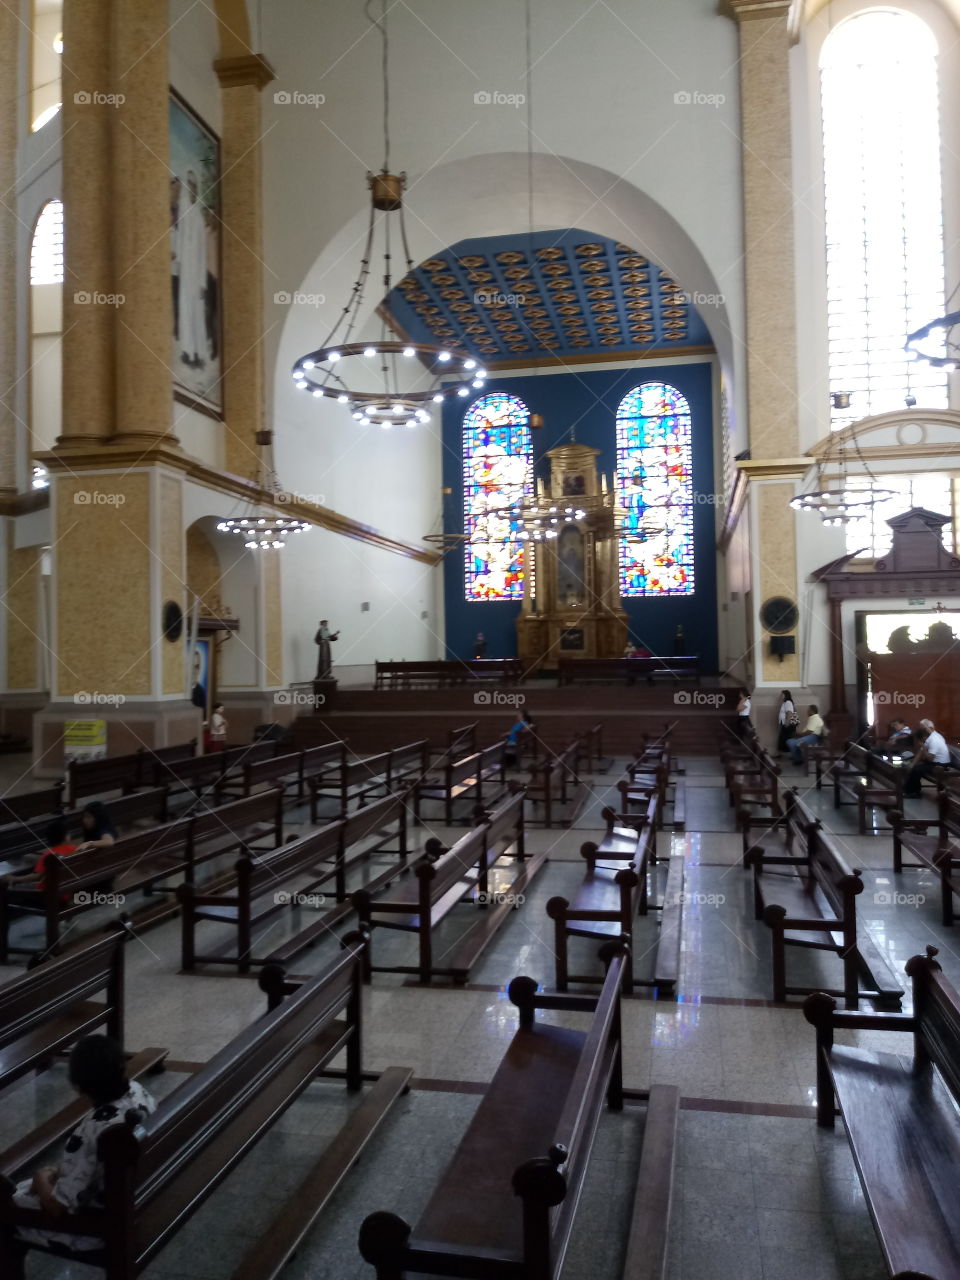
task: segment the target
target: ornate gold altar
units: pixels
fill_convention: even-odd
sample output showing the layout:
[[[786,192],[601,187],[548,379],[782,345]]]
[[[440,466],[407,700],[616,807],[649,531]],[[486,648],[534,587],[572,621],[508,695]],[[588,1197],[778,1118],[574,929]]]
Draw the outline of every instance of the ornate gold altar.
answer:
[[[516,622],[519,656],[531,664],[551,665],[559,658],[617,657],[623,655],[629,630],[619,591],[618,550],[618,514],[614,493],[599,474],[596,461],[599,450],[571,442],[548,451],[551,467],[549,484],[537,481],[537,497],[525,501],[522,508],[526,567],[522,611]]]

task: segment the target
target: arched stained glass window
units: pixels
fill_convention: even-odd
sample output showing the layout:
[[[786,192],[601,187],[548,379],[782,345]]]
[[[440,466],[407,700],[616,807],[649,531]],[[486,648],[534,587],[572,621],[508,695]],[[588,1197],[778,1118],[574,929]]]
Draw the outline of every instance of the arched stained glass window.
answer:
[[[625,597],[641,597],[694,594],[694,567],[692,455],[692,420],[687,400],[674,386],[652,381],[634,388],[621,401],[616,418],[618,502],[627,512],[619,559],[621,594]]]
[[[825,40],[820,58],[826,240],[830,393],[851,393],[849,407],[833,409],[834,430],[866,416],[901,409],[906,396],[913,395],[924,408],[947,408],[946,372],[912,360],[904,350],[906,336],[944,312],[944,273],[937,46],[932,31],[915,15],[888,9],[863,12],[839,24]]]
[[[43,207],[35,227],[31,249],[31,285],[62,284],[64,268],[63,251],[63,206],[60,200],[49,200]]]
[[[532,450],[528,408],[521,399],[501,392],[481,396],[469,407],[463,422],[464,521],[467,540],[465,551],[465,596],[467,601],[522,599],[524,578],[524,546],[519,537],[520,525],[506,509],[532,491]]]

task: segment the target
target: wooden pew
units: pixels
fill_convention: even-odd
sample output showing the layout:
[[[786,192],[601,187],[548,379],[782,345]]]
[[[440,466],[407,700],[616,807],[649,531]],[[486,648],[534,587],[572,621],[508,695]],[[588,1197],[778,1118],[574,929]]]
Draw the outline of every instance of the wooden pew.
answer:
[[[63,781],[52,786],[29,792],[0,797],[0,840],[4,835],[8,827],[16,828],[31,819],[45,817],[49,819],[61,813],[63,808]]]
[[[834,808],[839,809],[844,802],[857,804],[859,835],[868,834],[866,818],[868,807],[877,807],[886,811],[903,810],[903,786],[909,767],[909,762],[887,761],[873,755],[859,744],[851,741],[847,743],[842,757],[831,766]]]
[[[476,753],[478,749],[478,721],[472,723],[449,729],[447,733],[446,745],[437,754],[440,762],[447,758],[457,760]]]
[[[781,768],[764,750],[757,758],[757,770],[744,773],[734,772],[730,786],[730,803],[735,808],[737,825],[741,825],[746,814],[764,810],[772,817],[778,816],[782,809],[780,783]]]
[[[892,1277],[947,1280],[960,1275],[960,1220],[957,1213],[958,1163],[960,1159],[960,995],[944,977],[936,960],[937,948],[928,945],[925,956],[913,956],[905,967],[913,988],[913,1014],[899,1014],[840,1011],[831,997],[821,992],[808,997],[804,1005],[805,1018],[816,1028],[817,1120],[822,1127],[833,1128],[838,1105],[888,1273]],[[874,1030],[910,1035],[902,1055],[835,1043],[835,1032]]]
[[[66,779],[68,808],[76,808],[81,799],[93,796],[104,796],[118,791],[125,795],[141,787],[164,785],[155,781],[154,766],[159,763],[179,761],[192,758],[196,752],[196,739],[185,743],[156,748],[141,748],[131,753],[87,761],[74,760],[68,764]]]
[[[501,794],[505,786],[504,761],[505,740],[501,740],[482,750],[456,761],[448,756],[438,768],[431,769],[416,786],[414,792],[414,812],[417,825],[421,824],[422,801],[439,801],[443,804],[444,825],[454,826],[456,802],[465,799],[472,799],[474,808],[484,805]]]
[[[951,790],[942,787],[938,794],[938,816],[936,820],[906,819],[901,811],[895,809],[887,815],[893,830],[893,866],[896,873],[901,873],[905,867],[926,867],[934,871],[940,882],[942,924],[951,926],[955,919],[954,895],[960,894],[960,796]],[[915,861],[904,863],[904,854]],[[935,828],[935,835],[927,834]]]
[[[0,1189],[0,1268],[6,1280],[22,1280],[24,1249],[12,1241],[12,1229],[26,1225],[91,1237],[103,1247],[98,1261],[108,1280],[131,1280],[142,1272],[206,1198],[339,1053],[346,1051],[346,1088],[354,1093],[362,1089],[360,948],[350,947],[329,969],[295,989],[281,1003],[236,1038],[158,1105],[157,1110],[134,1129],[121,1122],[105,1130],[99,1141],[105,1204],[103,1212],[50,1217],[41,1211],[19,1209],[12,1201],[12,1183]],[[318,1160],[235,1276],[248,1280],[274,1280],[409,1082],[411,1071],[392,1067],[383,1075]]]
[[[247,797],[260,787],[272,788],[282,786],[286,794],[295,802],[299,799],[303,761],[303,752],[294,751],[251,762],[244,762],[238,770],[218,777],[215,784],[215,801],[218,805],[228,798],[236,796]]]
[[[675,684],[682,680],[691,680],[700,684],[700,661],[698,656],[686,655],[673,657],[566,658],[560,657],[557,662],[559,685],[564,685],[595,680],[607,683],[635,684],[638,679],[644,679],[651,685],[658,678],[672,680]]]
[[[392,750],[387,781],[388,791],[406,790],[420,781],[425,774],[429,765],[430,743],[425,739]]]
[[[480,1278],[484,1280],[556,1280],[563,1265],[602,1107],[620,1112],[626,1100],[648,1102],[643,1153],[631,1217],[633,1224],[623,1270],[624,1280],[660,1280],[664,1275],[680,1091],[672,1086],[654,1086],[647,1095],[625,1090],[621,1082],[620,997],[625,962],[621,953],[611,958],[606,978],[599,996],[541,995],[533,978],[517,977],[509,984],[508,995],[519,1011],[519,1027],[458,1148],[414,1228],[394,1213],[374,1212],[360,1226],[359,1247],[362,1257],[376,1269],[377,1280],[397,1280],[407,1274]],[[536,1022],[536,1010],[587,1011],[593,1014],[588,1032]]]
[[[573,821],[580,790],[580,781],[577,770],[577,762],[580,751],[578,738],[574,738],[562,751],[546,753],[531,766],[525,786],[527,799],[533,806],[543,805],[541,821],[545,827],[552,827],[555,821],[562,825],[568,825]],[[571,811],[560,813],[560,809],[566,809],[568,805],[573,806]]]
[[[604,755],[603,746],[603,724],[598,722],[578,737],[578,749],[577,770],[589,773],[599,773],[604,772],[610,767],[610,759]]]
[[[471,659],[467,660],[379,661],[375,662],[375,686],[377,690],[409,689],[419,687],[443,688],[471,683],[481,680],[491,680],[500,683],[515,683],[523,680],[525,673],[523,662],[519,659]]]
[[[164,787],[135,792],[110,800],[107,805],[110,817],[118,833],[140,822],[163,823],[167,821],[168,793]],[[53,818],[48,816],[19,824],[4,838],[0,836],[0,858],[7,860],[23,859],[23,865],[16,867],[17,871],[28,870],[37,856],[47,848],[46,831]],[[74,843],[82,843],[82,809],[56,815],[64,822],[69,839]]]
[[[568,959],[568,938],[576,937],[618,941],[628,946],[624,971],[624,991],[629,994],[633,993],[634,975],[630,946],[634,929],[634,916],[646,912],[646,889],[647,865],[644,861],[617,868],[601,866],[592,858],[587,859],[587,874],[572,900],[559,895],[550,898],[546,905],[546,913],[554,922],[555,982],[558,991],[566,992],[570,983],[588,983],[600,980],[594,975],[570,974]],[[643,859],[645,844],[638,838],[638,856]]]
[[[24,974],[0,986],[0,1092],[30,1072],[40,1072],[83,1036],[102,1031],[124,1044],[124,947],[131,934],[121,923],[98,939],[30,969]],[[87,1110],[87,1103],[78,1100],[66,1106],[0,1154],[0,1173],[11,1174],[40,1155],[69,1132]],[[161,1068],[168,1050],[151,1047],[129,1056],[127,1075],[132,1079]]]
[[[210,888],[186,882],[178,887],[177,896],[181,906],[181,948],[183,972],[194,972],[198,964],[226,964],[245,974],[252,967],[289,961],[330,933],[333,927],[353,910],[346,893],[346,874],[366,862],[375,854],[393,853],[399,860],[366,883],[368,893],[395,880],[406,863],[408,796],[398,792],[273,850],[253,857],[245,850],[236,863],[231,883]],[[329,908],[293,936],[259,955],[254,952],[261,927],[284,911],[297,911],[303,906]],[[230,926],[234,935],[226,942],[200,954],[196,944],[197,927],[204,922]],[[334,893],[328,897],[327,888],[333,881]]]
[[[62,923],[100,906],[124,907],[127,896],[179,875],[192,882],[197,866],[258,842],[274,847],[283,842],[282,793],[278,790],[258,794],[120,839],[110,846],[47,860],[44,889],[32,891],[37,905],[27,908],[45,921],[45,954],[58,949]],[[25,890],[0,882],[0,963],[7,963],[9,953],[34,954],[38,948],[10,944],[11,902],[19,906]],[[141,928],[175,912],[164,904],[160,908],[150,907],[131,918]]]
[[[367,954],[367,980],[374,971],[415,974],[425,985],[435,976],[449,977],[459,984],[466,983],[470,971],[512,909],[522,905],[525,889],[546,862],[546,853],[527,857],[524,846],[523,793],[519,790],[503,801],[485,820],[446,851],[435,838],[427,841],[426,854],[399,883],[375,896],[365,888],[350,895],[362,931],[371,935],[376,928],[388,928],[417,934],[419,957],[418,965],[377,966],[373,962],[372,938]],[[434,963],[432,929],[458,905],[464,901],[476,903],[479,914],[443,967]],[[500,881],[493,892],[490,887],[491,870],[505,854],[516,859],[513,877],[505,886]]]
[[[392,753],[388,751],[376,755],[349,761],[345,759],[342,764],[310,779],[310,819],[313,826],[320,822],[328,822],[333,818],[343,818],[348,814],[352,801],[361,807],[371,799],[388,792]],[[335,799],[337,807],[334,814],[321,817],[319,813],[320,800]]]
[[[821,824],[794,793],[783,826],[783,843],[769,834],[749,846],[745,859],[754,872],[755,915],[770,927],[772,938],[773,999],[784,1002],[788,995],[808,994],[812,988],[786,985],[786,947],[791,945],[833,952],[842,960],[843,990],[831,992],[844,998],[847,1008],[856,1009],[862,997],[899,1005],[902,991],[888,965],[862,926],[858,927],[856,900],[864,888],[860,871],[851,868]],[[861,974],[869,985],[862,991],[859,985]]]
[[[612,806],[606,806],[600,813],[606,825],[606,832],[599,843],[587,842],[581,845],[581,855],[589,862],[598,862],[602,859],[608,862],[632,863],[637,860],[641,845],[645,846],[643,855],[650,866],[656,865],[656,833],[659,828],[659,792],[653,791],[648,799],[646,809],[637,813],[620,814]]]
[[[297,802],[302,804],[311,779],[321,777],[328,772],[341,768],[346,761],[347,743],[342,740],[306,749],[301,753],[302,760],[297,792]]]

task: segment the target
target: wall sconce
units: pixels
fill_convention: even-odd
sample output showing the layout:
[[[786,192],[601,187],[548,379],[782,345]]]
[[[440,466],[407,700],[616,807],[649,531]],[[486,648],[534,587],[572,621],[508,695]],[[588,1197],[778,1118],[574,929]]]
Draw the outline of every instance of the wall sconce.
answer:
[[[851,399],[851,394],[846,392],[835,392],[831,393],[831,406],[836,410],[844,410],[850,407]]]

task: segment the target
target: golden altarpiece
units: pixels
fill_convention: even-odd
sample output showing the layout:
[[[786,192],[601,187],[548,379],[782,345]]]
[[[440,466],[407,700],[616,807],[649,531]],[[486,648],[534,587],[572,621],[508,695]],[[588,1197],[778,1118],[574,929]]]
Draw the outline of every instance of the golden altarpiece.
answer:
[[[598,449],[570,442],[547,451],[551,469],[549,483],[538,480],[536,497],[523,503],[526,572],[522,610],[516,622],[519,656],[530,663],[549,665],[559,658],[598,658],[623,656],[629,628],[620,598],[617,530],[619,522],[615,495],[597,469]]]

